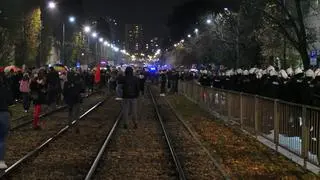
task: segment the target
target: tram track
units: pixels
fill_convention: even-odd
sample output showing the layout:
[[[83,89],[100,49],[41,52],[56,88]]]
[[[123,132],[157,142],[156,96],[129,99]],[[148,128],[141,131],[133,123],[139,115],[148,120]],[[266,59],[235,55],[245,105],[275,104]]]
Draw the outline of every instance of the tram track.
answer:
[[[173,107],[166,99],[165,97],[158,97],[159,110],[164,119],[165,125],[173,143],[173,146],[177,151],[178,158],[181,160],[181,165],[184,170],[187,179],[209,179],[207,180],[216,179],[231,179],[229,175],[225,170],[218,159],[208,150],[198,138],[199,136],[194,132],[177,112]]]
[[[14,164],[20,159],[31,151],[36,147],[37,147],[48,139],[54,134],[66,126],[68,113],[65,111],[62,111],[51,114],[41,120],[45,122],[43,130],[33,130],[31,125],[29,126],[24,126],[17,130],[10,132],[10,133],[7,139],[6,150],[6,162],[10,167]],[[104,98],[99,95],[94,95],[84,100],[83,104],[82,104],[80,113],[83,113],[99,102]]]
[[[30,114],[14,119],[11,120],[10,123],[11,126],[10,131],[14,131],[28,125],[32,123],[32,116],[33,115]],[[50,115],[61,111],[67,108],[66,104],[61,106],[59,106],[54,109],[47,112],[43,113],[39,116],[41,118],[39,119],[46,117]],[[85,99],[89,98],[89,97],[97,94],[99,92],[94,92],[85,96]]]
[[[170,138],[166,132],[154,98],[152,94],[148,94],[150,97],[139,97],[139,107],[138,128],[136,129],[132,128],[134,124],[129,124],[129,129],[123,129],[119,124],[113,127],[119,127],[113,134],[109,134],[110,139],[106,138],[105,146],[100,149],[99,153],[87,175],[85,180],[97,179],[185,179],[184,174],[173,148],[172,149]],[[110,144],[108,143],[111,138]]]
[[[98,148],[102,143],[103,138],[113,122],[114,116],[119,116],[118,110],[120,109],[120,104],[107,100],[100,101],[87,111],[83,113],[78,122],[74,121],[72,125],[76,127],[71,129],[68,125],[67,125],[44,143],[35,149],[40,149],[34,154],[29,156],[30,159],[25,163],[25,165],[10,171],[4,176],[8,179],[82,179],[90,166],[90,164],[94,157]],[[48,147],[42,151],[39,147]],[[90,112],[95,111],[94,114]]]
[[[105,103],[107,106],[100,107],[103,102],[101,101],[82,115],[82,120],[77,123],[80,133],[66,131],[71,127],[65,126],[57,133],[17,162],[5,172],[2,177],[9,179],[83,179],[87,180],[97,179],[177,179],[181,180],[188,179],[230,179],[221,166],[204,147],[193,132],[183,121],[166,99],[154,95],[150,88],[148,88],[148,97],[139,97],[139,113],[138,128],[134,130],[132,122],[129,125],[129,129],[123,129],[121,121],[121,113],[114,114],[121,105],[112,106],[108,106],[113,103]],[[96,113],[89,115],[87,114],[96,109]],[[21,166],[24,162],[27,166]],[[48,147],[43,151],[41,150],[45,147]]]

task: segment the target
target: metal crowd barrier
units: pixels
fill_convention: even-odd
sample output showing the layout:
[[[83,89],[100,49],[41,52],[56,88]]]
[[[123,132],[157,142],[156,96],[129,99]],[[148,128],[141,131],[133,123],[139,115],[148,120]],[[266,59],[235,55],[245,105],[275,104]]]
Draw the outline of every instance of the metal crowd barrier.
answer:
[[[275,145],[277,151],[279,146],[299,156],[304,159],[304,167],[306,167],[307,161],[319,167],[320,157],[320,108],[286,102],[281,100],[268,98],[255,95],[220,89],[203,87],[193,82],[179,82],[179,92],[200,105],[213,112],[225,117],[230,121],[236,122],[243,129],[253,134],[262,136],[272,141]]]

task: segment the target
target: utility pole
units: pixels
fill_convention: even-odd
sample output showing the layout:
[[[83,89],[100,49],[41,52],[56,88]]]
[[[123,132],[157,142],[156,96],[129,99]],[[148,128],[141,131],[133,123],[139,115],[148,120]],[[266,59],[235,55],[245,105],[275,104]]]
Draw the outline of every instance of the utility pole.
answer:
[[[95,59],[96,57],[96,63],[98,63],[98,42],[96,40],[95,49],[95,57],[96,55]]]
[[[65,58],[65,23],[63,23],[62,26],[62,48],[61,59],[63,64],[67,65],[67,62]]]

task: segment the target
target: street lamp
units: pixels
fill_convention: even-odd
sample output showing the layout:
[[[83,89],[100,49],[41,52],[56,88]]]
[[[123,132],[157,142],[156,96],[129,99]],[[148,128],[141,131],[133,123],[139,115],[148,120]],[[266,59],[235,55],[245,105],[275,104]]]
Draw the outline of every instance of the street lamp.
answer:
[[[51,9],[55,9],[56,7],[56,3],[53,1],[49,1],[48,4],[48,8]]]
[[[207,24],[211,24],[212,22],[212,20],[211,19],[207,19],[206,22]]]
[[[74,16],[70,16],[69,18],[69,22],[72,23],[74,23],[76,19],[75,18]]]
[[[93,38],[96,38],[97,37],[97,33],[95,32],[93,32],[92,35]]]
[[[99,42],[101,42],[102,43],[104,39],[103,38],[99,38]]]
[[[199,31],[197,28],[193,31],[196,33],[200,32]]]
[[[63,32],[62,36],[63,34],[62,43],[62,54],[61,52],[62,57],[61,58],[64,62],[66,65],[65,54],[65,27],[66,29],[65,24],[63,21],[62,26],[62,34]],[[69,21],[70,23],[74,23],[76,19],[74,16],[69,16]]]
[[[189,35],[186,37],[191,38],[191,34],[187,34]]]
[[[84,29],[85,34],[86,33],[90,33],[91,29],[89,26],[85,26]]]

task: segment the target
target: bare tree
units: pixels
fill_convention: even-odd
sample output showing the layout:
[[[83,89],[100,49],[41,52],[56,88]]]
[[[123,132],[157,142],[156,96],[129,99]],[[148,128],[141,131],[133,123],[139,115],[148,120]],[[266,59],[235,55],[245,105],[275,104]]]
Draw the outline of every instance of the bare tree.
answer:
[[[309,57],[308,53],[309,45],[315,40],[312,38],[314,30],[310,28],[306,27],[305,17],[308,12],[306,11],[305,6],[308,1],[306,0],[293,0],[285,2],[284,0],[264,0],[262,1],[248,0],[245,2],[253,8],[258,10],[262,12],[263,19],[263,23],[284,36],[295,49],[299,53],[303,63],[304,68],[308,68],[310,66],[309,61]]]

